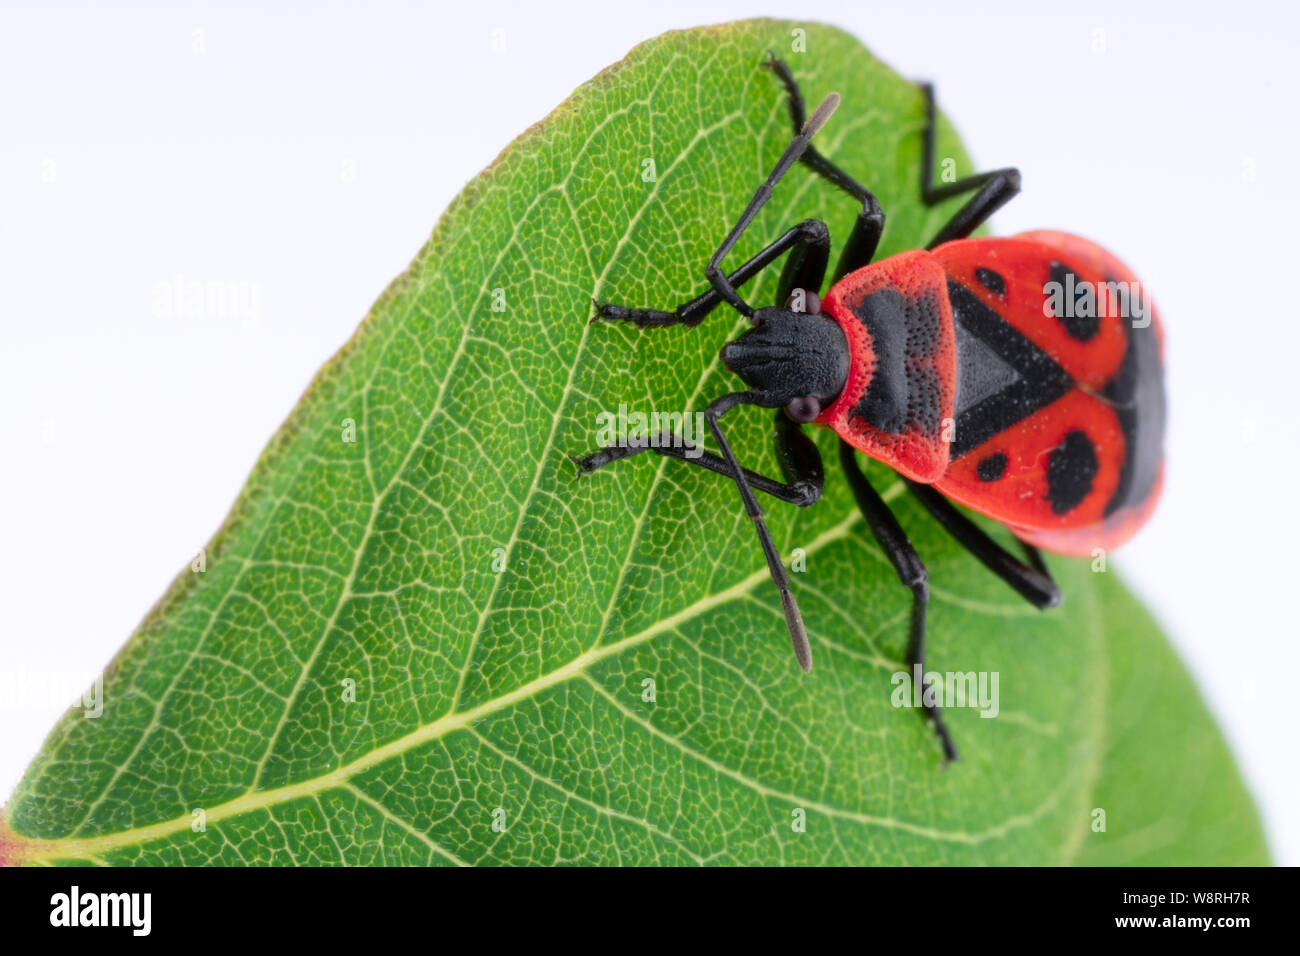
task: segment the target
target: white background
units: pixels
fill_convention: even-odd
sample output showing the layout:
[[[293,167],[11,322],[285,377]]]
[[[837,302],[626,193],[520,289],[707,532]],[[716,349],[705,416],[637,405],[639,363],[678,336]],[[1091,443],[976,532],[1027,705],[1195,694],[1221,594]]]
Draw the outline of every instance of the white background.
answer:
[[[1296,302],[1299,17],[1296,3],[1073,3],[1051,13],[1046,3],[761,3],[512,4],[483,0],[460,4],[298,3],[271,14],[214,3],[168,9],[48,4],[0,12],[0,495],[5,523],[0,531],[0,799],[5,799],[59,714],[124,640],[170,580],[218,526],[260,451],[318,367],[347,339],[380,291],[411,260],[449,200],[514,137],[636,44],[665,30],[763,14],[824,20],[845,27],[907,76],[930,77],[979,166],[1019,165],[1026,191],[995,220],[998,233],[1051,226],[1104,240],[1154,288],[1166,322],[1172,412],[1166,496],[1153,522],[1114,562],[1162,620],[1221,721],[1263,810],[1278,862],[1300,864],[1300,769],[1296,741],[1300,655],[1295,614],[1297,428],[1294,416],[1300,357]],[[159,288],[179,282],[228,283],[254,297],[254,313],[156,314]],[[504,30],[505,51],[493,53],[493,31]]]

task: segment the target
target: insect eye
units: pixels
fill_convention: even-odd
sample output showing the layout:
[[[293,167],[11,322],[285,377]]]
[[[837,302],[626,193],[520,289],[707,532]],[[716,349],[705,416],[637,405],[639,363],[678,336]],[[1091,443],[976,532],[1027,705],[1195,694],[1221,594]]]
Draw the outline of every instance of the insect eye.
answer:
[[[786,406],[785,410],[788,417],[795,422],[804,423],[812,422],[820,415],[822,410],[820,402],[814,396],[804,396],[793,400]]]

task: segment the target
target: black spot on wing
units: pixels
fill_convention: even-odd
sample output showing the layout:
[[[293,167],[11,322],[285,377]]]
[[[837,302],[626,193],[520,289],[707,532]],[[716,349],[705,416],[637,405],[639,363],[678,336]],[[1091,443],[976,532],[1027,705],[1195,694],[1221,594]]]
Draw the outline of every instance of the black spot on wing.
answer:
[[[1060,515],[1068,513],[1079,505],[1091,492],[1100,464],[1095,446],[1085,432],[1076,429],[1068,432],[1062,442],[1050,452],[1047,469],[1048,497],[1054,514]]]
[[[975,277],[986,290],[1000,297],[1005,297],[1006,289],[1005,278],[995,270],[985,267],[976,267],[975,272]]]
[[[985,482],[997,481],[1004,476],[1009,457],[1004,452],[996,452],[981,459],[977,464],[976,469],[979,480]]]
[[[1060,299],[1061,309],[1052,308],[1052,296],[1046,296],[1049,310],[1063,327],[1071,338],[1081,342],[1088,342],[1100,332],[1100,319],[1097,313],[1095,290],[1091,298],[1087,297],[1087,284],[1072,267],[1054,260],[1050,265],[1048,282],[1059,284],[1061,291]]]

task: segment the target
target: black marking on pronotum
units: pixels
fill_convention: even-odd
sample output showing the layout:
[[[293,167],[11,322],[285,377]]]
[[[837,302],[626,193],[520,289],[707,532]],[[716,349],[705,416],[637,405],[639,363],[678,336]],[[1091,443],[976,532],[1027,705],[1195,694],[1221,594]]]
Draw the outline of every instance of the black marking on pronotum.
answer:
[[[883,433],[898,434],[912,427],[928,435],[937,434],[941,426],[941,388],[932,369],[917,361],[931,358],[938,346],[940,317],[938,304],[932,295],[908,297],[893,289],[881,289],[865,296],[851,307],[852,313],[863,325],[871,339],[876,366],[866,390],[855,406],[854,413]]]
[[[1059,261],[1053,261],[1050,265],[1048,282],[1058,283],[1062,291],[1061,300],[1063,314],[1052,313],[1071,338],[1081,342],[1088,342],[1096,336],[1100,329],[1100,323],[1094,289],[1094,301],[1091,308],[1084,309],[1091,314],[1080,315],[1079,300],[1086,292],[1086,286],[1075,269]],[[1072,290],[1074,302],[1065,298]]]
[[[1078,506],[1091,493],[1094,481],[1099,469],[1099,459],[1093,442],[1084,431],[1076,429],[1067,433],[1061,443],[1050,452],[1047,469],[1048,498],[1054,514],[1066,514]]]
[[[956,459],[1058,399],[1073,387],[1073,380],[1046,352],[1009,324],[961,283],[950,279],[948,286],[954,320],[959,330],[978,340],[984,351],[993,353],[1014,375],[1006,374],[993,392],[986,380],[990,364],[962,356],[962,336],[958,335],[958,379],[955,438],[950,450],[951,458]]]
[[[875,359],[875,369],[867,389],[853,411],[883,433],[900,434],[907,426],[909,399],[908,372],[906,363],[907,331],[907,305],[902,295],[894,289],[885,289],[866,295],[851,310],[868,331]]]
[[[1004,476],[1009,457],[1004,452],[996,452],[981,459],[977,464],[976,469],[979,480],[985,482],[997,481]]]
[[[940,328],[942,319],[937,302],[931,292],[927,291],[915,296],[909,296],[905,299],[906,315],[906,352],[909,359],[929,359],[933,357],[941,340]]]
[[[1004,277],[995,270],[985,267],[976,267],[975,272],[976,278],[984,288],[991,293],[1000,297],[1005,297],[1006,289],[1006,283]]]

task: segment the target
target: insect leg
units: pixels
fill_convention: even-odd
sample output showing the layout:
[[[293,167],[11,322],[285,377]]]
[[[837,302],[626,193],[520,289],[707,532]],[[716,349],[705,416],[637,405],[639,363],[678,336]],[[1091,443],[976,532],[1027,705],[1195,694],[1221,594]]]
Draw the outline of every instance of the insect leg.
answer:
[[[795,422],[778,409],[776,414],[775,439],[777,458],[785,480],[780,481],[747,469],[741,469],[752,488],[799,507],[806,507],[818,502],[823,492],[824,476],[820,454],[816,446]],[[674,434],[662,433],[657,442],[612,446],[580,458],[570,457],[583,475],[615,462],[649,450],[732,478],[732,471],[724,459],[709,452],[696,448]]]
[[[910,490],[945,530],[983,564],[1035,607],[1045,609],[1059,605],[1062,599],[1060,589],[1052,578],[1036,549],[1030,548],[1030,566],[1019,560],[1002,547],[955,507],[950,501],[931,487],[905,479]]]
[[[805,220],[792,228],[741,266],[727,278],[733,287],[742,285],[793,247],[786,270],[805,275],[815,271],[816,262],[820,260],[823,275],[829,252],[829,231],[820,220]],[[627,321],[643,328],[655,328],[681,324],[690,327],[697,325],[723,301],[717,289],[711,288],[702,294],[670,311],[632,308],[611,304],[597,304],[597,312],[592,321],[601,319]],[[820,276],[815,285],[799,285],[815,293],[820,291]]]
[[[824,468],[820,453],[816,445],[804,431],[802,425],[790,419],[781,407],[775,410],[773,436],[777,460],[784,479],[791,487],[807,487],[812,494],[811,505],[821,498],[824,485]]]
[[[925,82],[919,86],[925,100],[926,120],[923,132],[923,152],[921,178],[921,199],[929,207],[954,196],[977,190],[976,194],[948,221],[925,248],[932,249],[950,240],[967,237],[1020,191],[1021,179],[1019,171],[1014,168],[1005,168],[973,175],[937,187],[932,183],[936,126],[933,86]]]
[[[847,243],[842,251],[834,277],[836,282],[849,273],[868,264],[874,258],[884,226],[885,216],[877,198],[849,174],[828,159],[810,144],[799,161],[863,204]],[[797,132],[805,124],[805,109],[803,96],[789,67],[785,62],[770,55],[764,65],[773,70],[786,89],[791,118]]]
[[[1051,577],[1050,573],[1039,549],[1035,546],[1017,538],[1026,554],[1030,566],[1042,574],[1050,579]]]
[[[885,221],[885,215],[874,195],[867,193],[863,208],[858,214],[853,228],[839,258],[834,275],[835,283],[852,272],[868,264],[873,260],[879,244]]]
[[[896,518],[868,481],[856,460],[854,447],[840,440],[840,459],[850,487],[869,528],[894,568],[900,581],[913,592],[913,606],[906,660],[909,671],[914,672],[918,664],[923,674],[926,660],[926,615],[929,597],[928,576],[926,569]],[[957,751],[937,705],[923,703],[923,714],[930,720],[941,743],[946,761],[957,760]]]

